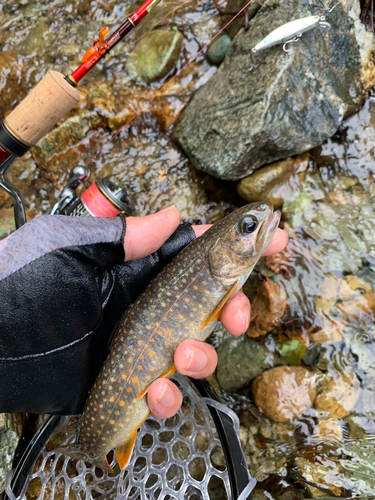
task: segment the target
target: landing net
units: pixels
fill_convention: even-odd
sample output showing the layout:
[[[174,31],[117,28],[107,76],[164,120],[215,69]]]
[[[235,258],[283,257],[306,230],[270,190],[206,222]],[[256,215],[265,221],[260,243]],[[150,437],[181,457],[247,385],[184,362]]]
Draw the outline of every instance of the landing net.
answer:
[[[180,376],[173,378],[183,394],[183,405],[175,417],[161,421],[149,417],[139,431],[130,465],[125,471],[120,471],[117,463],[113,458],[111,466],[115,469],[112,474],[105,473],[86,462],[74,460],[54,451],[55,447],[73,442],[77,425],[78,417],[66,417],[51,435],[36,462],[33,470],[26,482],[23,492],[18,499],[37,500],[84,500],[105,499],[128,500],[214,500],[231,499],[231,490],[223,452],[214,423],[206,404],[191,387],[185,378]],[[12,470],[6,480],[6,492],[10,500],[17,500],[10,488]],[[239,426],[238,417],[229,409],[235,427]]]

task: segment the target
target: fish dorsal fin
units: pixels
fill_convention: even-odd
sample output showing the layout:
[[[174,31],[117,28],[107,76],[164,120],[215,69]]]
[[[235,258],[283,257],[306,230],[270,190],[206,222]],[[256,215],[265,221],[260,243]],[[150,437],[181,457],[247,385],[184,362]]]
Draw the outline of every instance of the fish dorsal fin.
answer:
[[[156,377],[159,378],[169,378],[173,375],[176,370],[176,368],[174,364],[173,364],[171,368],[170,368],[163,374],[159,377]],[[156,378],[142,391],[139,395],[138,394],[137,400],[141,399],[147,392],[148,391],[150,386]]]
[[[119,465],[121,470],[125,469],[128,465],[130,461],[134,447],[137,436],[137,429],[135,429],[128,437],[126,441],[120,445],[116,447],[116,459]]]
[[[237,287],[237,281],[228,292],[223,299],[210,315],[207,318],[204,322],[201,327],[201,331],[202,330],[212,322],[218,319],[220,315],[222,310],[229,299],[233,296],[236,291]]]

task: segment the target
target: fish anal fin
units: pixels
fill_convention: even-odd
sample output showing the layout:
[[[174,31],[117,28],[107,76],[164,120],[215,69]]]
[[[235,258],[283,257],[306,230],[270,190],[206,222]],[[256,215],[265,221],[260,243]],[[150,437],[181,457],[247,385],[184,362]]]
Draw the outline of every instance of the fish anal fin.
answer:
[[[168,378],[172,376],[176,370],[176,368],[174,364],[166,371],[166,372],[159,377],[157,378]],[[152,383],[152,382],[138,395],[137,400],[141,399],[148,391],[150,386]]]
[[[116,459],[119,465],[121,470],[125,469],[128,465],[130,461],[134,447],[137,436],[137,429],[135,429],[129,436],[127,440],[123,443],[116,447]]]
[[[228,301],[234,294],[237,288],[237,283],[235,283],[212,313],[210,314],[204,322],[201,327],[201,331],[202,330],[212,322],[218,319],[225,305]]]
[[[61,453],[74,459],[75,460],[81,460],[89,462],[93,464],[103,470],[109,473],[113,473],[113,470],[109,464],[106,456],[94,457],[77,447],[73,445],[68,445],[66,446],[62,446],[55,449],[55,452]]]

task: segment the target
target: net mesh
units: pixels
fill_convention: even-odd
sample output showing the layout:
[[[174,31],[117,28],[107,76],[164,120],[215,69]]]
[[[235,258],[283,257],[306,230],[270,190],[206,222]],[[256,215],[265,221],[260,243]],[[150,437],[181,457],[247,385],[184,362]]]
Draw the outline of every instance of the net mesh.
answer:
[[[38,458],[25,486],[25,492],[20,498],[29,500],[98,499],[134,500],[179,500],[183,499],[198,500],[218,500],[230,498],[230,485],[223,452],[218,438],[216,429],[205,402],[197,395],[185,378],[179,376],[174,379],[183,394],[183,404],[177,415],[162,422],[150,417],[146,420],[138,434],[133,455],[130,464],[125,471],[120,471],[116,461],[112,459],[113,474],[106,473],[86,462],[74,460],[54,451],[57,446],[70,443],[74,440],[78,417],[67,417],[53,433]],[[8,490],[8,497],[14,500],[14,495]]]

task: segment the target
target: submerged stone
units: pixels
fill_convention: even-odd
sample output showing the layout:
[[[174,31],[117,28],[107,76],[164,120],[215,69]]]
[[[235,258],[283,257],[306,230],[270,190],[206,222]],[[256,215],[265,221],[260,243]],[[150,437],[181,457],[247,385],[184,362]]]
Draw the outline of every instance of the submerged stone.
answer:
[[[290,367],[285,366],[274,368],[265,372],[254,380],[252,388],[255,403],[271,421],[282,423],[291,420],[301,415],[312,406],[314,400],[316,395],[316,374],[305,368],[301,367]]]
[[[301,184],[305,176],[309,163],[309,154],[303,154],[294,159],[290,158],[262,168],[240,181],[237,186],[237,190],[240,196],[250,203],[267,200],[273,203],[275,209],[280,208],[287,196],[295,191]]]
[[[218,355],[217,378],[220,385],[225,391],[233,392],[242,388],[259,375],[266,369],[272,367],[274,363],[274,356],[265,346],[254,340],[242,336],[237,338],[232,337],[225,340],[221,343],[217,351]]]
[[[239,15],[226,29],[230,37],[233,39],[240,29],[245,27],[245,19],[243,14]],[[229,0],[224,11],[233,12],[237,12],[241,10],[248,3],[247,0]],[[246,9],[248,16],[249,20],[253,18],[266,0],[253,0],[250,5]],[[230,17],[234,17],[235,13],[223,18],[228,22]]]
[[[274,329],[279,323],[284,313],[287,306],[285,290],[281,287],[279,283],[274,283],[271,279],[267,278],[264,282],[257,290],[257,294],[252,302],[251,321],[248,329],[246,333],[248,337],[255,338],[266,334]]]
[[[269,48],[256,54],[256,68],[249,72],[251,49],[274,29],[294,19],[324,12],[327,8],[326,2],[320,0],[313,5],[302,0],[273,0],[265,3],[251,21],[249,31],[241,30],[234,39],[223,63],[207,84],[198,91],[183,113],[175,135],[177,141],[197,168],[222,179],[233,180],[241,179],[263,165],[306,151],[322,143],[335,133],[344,119],[357,111],[365,99],[366,91],[374,85],[375,70],[371,59],[375,49],[375,39],[371,33],[367,33],[359,20],[359,1],[354,4],[342,0],[328,18],[332,28],[328,33],[315,29],[303,34],[298,44],[294,44],[287,55],[280,46]]]
[[[24,421],[23,414],[18,413],[12,414],[2,413],[4,414],[0,414],[0,497],[4,489],[5,478],[7,474],[12,468],[12,464],[16,448],[21,435]]]
[[[68,146],[74,144],[83,138],[92,129],[98,126],[101,122],[101,117],[95,111],[80,110],[78,114],[68,118],[60,125],[47,134],[38,144],[35,148],[36,153],[44,157],[48,157],[63,150]]]
[[[162,79],[176,64],[182,47],[183,35],[177,30],[163,31],[165,30],[153,30],[141,39],[130,55],[126,63],[126,69],[134,79],[140,79],[147,83]]]
[[[207,57],[210,62],[218,66],[222,63],[229,48],[232,40],[231,40],[230,36],[225,33],[219,37],[212,42],[208,49],[207,53]]]
[[[336,372],[333,379],[332,375],[327,375],[326,378],[328,384],[327,389],[317,396],[314,402],[314,406],[319,412],[323,412],[333,417],[342,418],[350,414],[351,411],[357,401],[360,394],[360,385],[359,381],[354,373],[348,371],[344,372]]]

